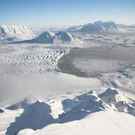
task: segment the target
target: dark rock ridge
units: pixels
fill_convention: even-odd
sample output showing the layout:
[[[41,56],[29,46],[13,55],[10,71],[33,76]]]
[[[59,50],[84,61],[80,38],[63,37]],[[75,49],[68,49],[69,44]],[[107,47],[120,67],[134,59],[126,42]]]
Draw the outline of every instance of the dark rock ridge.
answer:
[[[99,95],[100,98],[106,103],[111,106],[113,106],[118,110],[116,111],[125,112],[134,116],[135,116],[135,101],[123,95],[120,91],[116,89],[108,88],[105,92]]]
[[[65,97],[64,99],[62,98],[60,99],[63,110],[62,112],[60,111],[58,115],[58,118],[54,118],[52,110],[53,110],[51,104],[50,106],[49,102],[47,103],[40,101],[36,101],[30,104],[29,102],[25,100],[7,109],[16,109],[23,108],[24,110],[20,116],[16,118],[15,122],[11,123],[9,127],[7,129],[6,135],[16,135],[20,130],[29,128],[35,130],[40,129],[50,124],[55,123],[63,123],[81,119],[93,113],[101,111],[106,111],[110,109],[116,110],[114,111],[124,112],[132,115],[135,116],[135,101],[121,94],[121,92],[117,89],[112,88],[108,88],[101,94],[97,95],[96,92],[92,91],[84,93],[77,95],[76,96],[71,98]]]

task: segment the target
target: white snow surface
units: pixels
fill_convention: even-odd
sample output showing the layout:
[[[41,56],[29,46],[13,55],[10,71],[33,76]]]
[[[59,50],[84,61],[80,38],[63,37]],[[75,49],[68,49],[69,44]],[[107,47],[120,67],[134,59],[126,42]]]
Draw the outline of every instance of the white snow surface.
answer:
[[[106,112],[99,112],[88,116],[82,120],[79,121],[75,121],[63,124],[53,124],[43,129],[35,131],[35,132],[30,129],[25,129],[19,132],[18,135],[83,135],[83,134],[87,135],[91,134],[98,135],[134,135],[135,133],[134,124],[135,126],[135,117],[131,116],[130,116],[127,114],[110,111]]]

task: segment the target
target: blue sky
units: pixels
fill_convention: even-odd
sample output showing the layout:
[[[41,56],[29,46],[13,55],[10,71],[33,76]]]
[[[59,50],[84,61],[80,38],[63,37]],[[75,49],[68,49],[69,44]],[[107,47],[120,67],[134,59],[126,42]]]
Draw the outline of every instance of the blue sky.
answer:
[[[45,26],[66,25],[72,25],[85,23],[90,22],[92,22],[96,20],[112,20],[117,22],[118,23],[131,24],[135,24],[135,0],[0,0],[0,22],[1,24],[6,23],[16,23],[20,24],[37,25]]]

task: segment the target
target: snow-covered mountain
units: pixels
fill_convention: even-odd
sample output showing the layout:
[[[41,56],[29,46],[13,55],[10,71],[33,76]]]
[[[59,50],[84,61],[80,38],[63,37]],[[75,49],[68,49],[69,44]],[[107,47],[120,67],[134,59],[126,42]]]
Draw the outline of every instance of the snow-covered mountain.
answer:
[[[34,37],[34,33],[33,33],[32,29],[27,26],[23,25],[19,25],[15,24],[11,25],[4,25],[6,24],[0,26],[0,39],[3,40],[7,41],[5,40],[10,41],[19,40],[23,40],[30,39]]]
[[[35,43],[39,43],[52,44],[53,43],[53,39],[54,33],[47,31],[45,32],[44,32],[40,34],[36,37],[33,39],[28,41],[28,42]],[[27,42],[27,41],[26,40],[26,42]]]
[[[94,44],[98,42],[102,44],[106,43],[108,44],[109,43],[124,44],[130,44],[130,43],[134,44],[134,37],[133,39],[134,34],[132,35],[127,34],[127,32],[130,33],[134,33],[134,26],[128,26],[117,24],[116,23],[111,21],[107,22],[101,21],[95,21],[97,22],[85,24],[83,25],[60,29],[55,30],[42,28],[37,29],[31,28],[27,27],[29,26],[21,25],[1,25],[0,28],[0,40],[1,42],[10,43],[31,43],[54,44],[73,43],[89,43],[87,42],[93,43],[94,41]],[[126,34],[123,36],[124,32]],[[112,40],[113,37],[113,42]]]
[[[69,32],[61,31],[59,32],[57,32],[54,37],[53,42],[56,43],[63,43],[72,42],[73,41],[73,37]]]
[[[30,27],[23,25],[19,25],[15,24],[11,25],[5,25],[5,24],[0,26],[0,40],[1,42],[10,43],[42,43],[46,44],[61,43],[65,43],[69,42],[68,43],[73,41],[73,37],[72,36],[69,32],[63,31],[52,32],[50,31],[43,31],[43,29],[40,33],[38,32],[34,32]]]
[[[64,43],[69,43],[73,41],[73,36],[68,32],[62,31],[54,33],[49,31],[44,31],[46,32],[43,32],[38,35],[32,39],[28,40],[25,40],[18,42],[15,43],[34,43],[49,44],[56,44],[61,43],[59,44]]]
[[[109,22],[97,21],[93,23],[89,23],[84,25],[72,27],[68,29],[68,31],[75,32],[91,33],[95,33],[108,32],[113,33],[114,32],[118,32],[119,31],[117,26],[118,25],[113,22]]]

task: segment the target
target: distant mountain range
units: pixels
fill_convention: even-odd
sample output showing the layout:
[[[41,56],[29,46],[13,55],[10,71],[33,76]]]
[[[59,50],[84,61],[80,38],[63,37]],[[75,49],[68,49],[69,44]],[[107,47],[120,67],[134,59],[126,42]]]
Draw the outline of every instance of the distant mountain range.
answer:
[[[43,32],[35,37],[35,38],[28,40],[26,40],[14,42],[12,43],[33,43],[48,44],[56,44],[61,43],[59,44],[64,43],[69,43],[73,41],[73,38],[71,34],[67,32],[63,31],[61,31],[54,33],[48,31],[44,31],[46,32]]]
[[[22,25],[3,25],[1,26],[0,27],[0,40],[1,42],[16,43],[46,43],[44,44],[60,43],[71,42],[73,39],[72,35],[68,32],[64,31],[59,31],[54,33],[49,31],[42,31],[41,33],[37,34],[34,33],[32,29],[26,26]]]
[[[123,32],[127,31],[129,27],[128,28],[124,26],[123,28],[123,26],[110,21],[110,22],[97,21],[93,23],[90,23],[78,26],[70,27],[66,29],[61,30],[61,29],[54,32],[45,30],[42,31],[37,33],[27,26],[23,25],[1,25],[0,28],[0,42],[11,43],[42,43],[46,44],[61,43],[69,43],[73,41],[76,37],[75,38],[75,33],[82,33],[83,36],[83,34],[108,33],[114,33]]]
[[[91,33],[95,33],[108,32],[112,32],[110,33],[114,32],[112,33],[120,31],[119,30],[117,24],[113,23],[115,22],[109,22],[97,21],[93,23],[90,23],[83,25],[72,27],[68,29],[68,31],[75,32]]]

